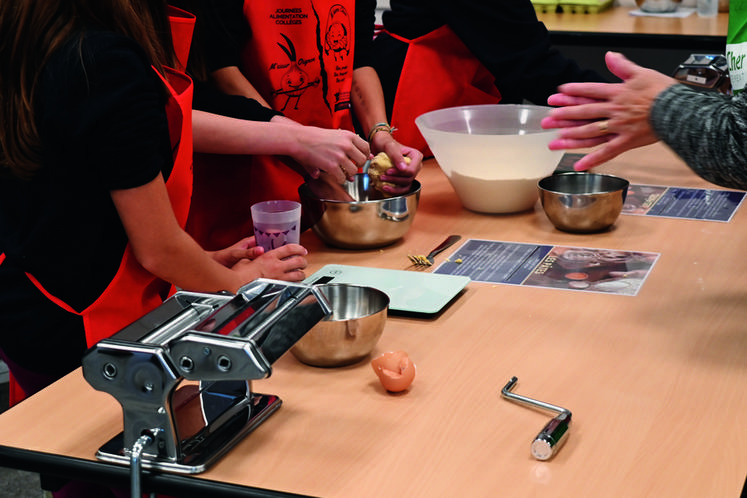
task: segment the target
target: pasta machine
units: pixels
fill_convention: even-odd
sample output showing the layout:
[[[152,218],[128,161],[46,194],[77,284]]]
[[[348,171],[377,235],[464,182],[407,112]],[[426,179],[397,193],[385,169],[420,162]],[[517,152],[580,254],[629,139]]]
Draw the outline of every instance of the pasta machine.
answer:
[[[102,461],[131,465],[133,489],[139,489],[140,467],[186,474],[200,473],[265,420],[280,407],[281,401],[276,395],[253,393],[251,381],[270,377],[272,364],[319,321],[332,313],[329,303],[319,289],[312,285],[260,279],[243,287],[237,294],[223,293],[214,294],[179,291],[150,313],[88,350],[83,359],[83,375],[90,385],[113,396],[122,406],[124,430],[100,448],[96,456]]]

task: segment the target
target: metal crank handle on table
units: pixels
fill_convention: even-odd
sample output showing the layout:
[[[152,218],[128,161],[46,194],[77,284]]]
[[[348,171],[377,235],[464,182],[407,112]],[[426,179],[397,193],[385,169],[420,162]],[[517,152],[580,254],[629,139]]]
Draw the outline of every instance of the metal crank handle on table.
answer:
[[[539,460],[548,460],[558,451],[567,438],[571,420],[572,414],[568,409],[513,393],[511,390],[519,380],[515,376],[502,388],[501,393],[504,398],[530,406],[551,411],[559,414],[548,422],[532,441],[531,448],[531,452],[534,457]]]

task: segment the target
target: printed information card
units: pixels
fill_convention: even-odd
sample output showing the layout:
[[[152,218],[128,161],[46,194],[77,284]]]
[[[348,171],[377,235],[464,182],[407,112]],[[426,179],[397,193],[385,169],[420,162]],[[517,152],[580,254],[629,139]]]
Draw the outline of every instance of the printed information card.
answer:
[[[658,253],[624,251],[588,248],[544,245],[469,239],[444,262],[435,269],[433,273],[466,276],[477,282],[564,289],[569,290],[635,296],[639,291],[658,258]]]
[[[708,221],[729,222],[745,198],[745,191],[713,189],[703,189],[631,184],[628,191],[622,214],[631,215],[664,217]],[[565,153],[559,163],[556,172],[564,172],[573,171],[573,164],[585,154]]]

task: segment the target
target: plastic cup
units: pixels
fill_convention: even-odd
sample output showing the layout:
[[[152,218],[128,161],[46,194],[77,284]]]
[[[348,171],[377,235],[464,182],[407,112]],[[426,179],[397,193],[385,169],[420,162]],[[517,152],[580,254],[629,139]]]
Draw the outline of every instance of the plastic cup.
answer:
[[[697,0],[697,14],[702,17],[715,17],[718,13],[718,8],[719,0]]]
[[[284,200],[275,200],[257,203],[251,206],[251,211],[255,237],[258,246],[262,247],[267,251],[292,243],[298,244],[300,240],[301,208],[301,204],[297,202]]]

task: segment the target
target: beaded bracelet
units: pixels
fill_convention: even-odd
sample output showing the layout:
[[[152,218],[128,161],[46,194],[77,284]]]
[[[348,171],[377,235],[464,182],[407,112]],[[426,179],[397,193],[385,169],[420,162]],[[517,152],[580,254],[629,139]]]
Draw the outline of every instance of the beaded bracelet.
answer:
[[[375,134],[380,131],[384,131],[390,134],[397,129],[393,127],[392,128],[389,124],[381,122],[383,123],[378,123],[374,125],[368,135],[368,141],[371,142]]]

